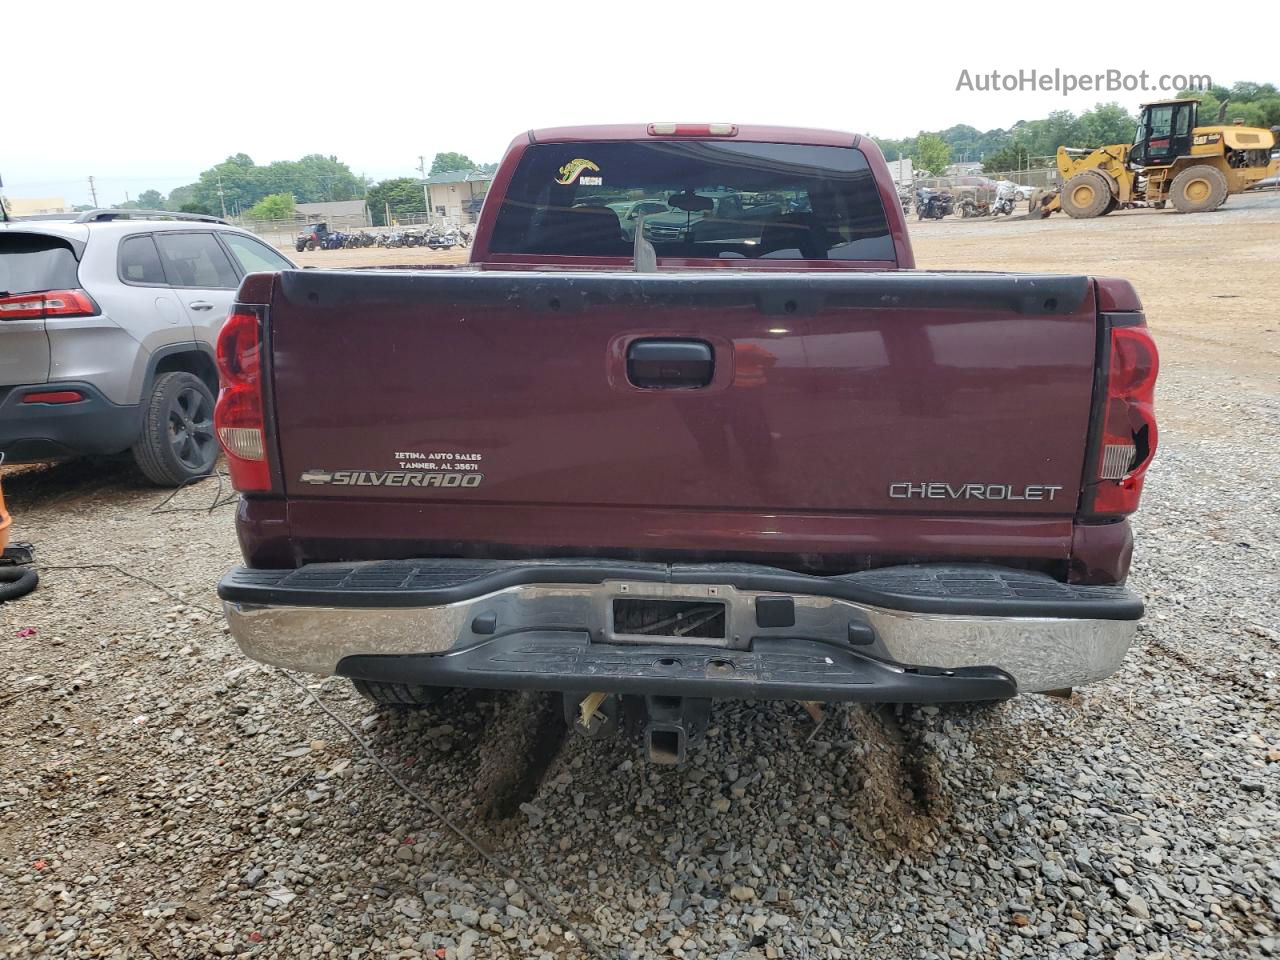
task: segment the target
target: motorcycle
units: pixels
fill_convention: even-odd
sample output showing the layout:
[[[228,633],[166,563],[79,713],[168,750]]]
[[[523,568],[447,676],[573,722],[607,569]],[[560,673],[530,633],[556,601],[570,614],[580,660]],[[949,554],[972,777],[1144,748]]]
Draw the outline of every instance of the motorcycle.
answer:
[[[986,216],[991,212],[990,204],[967,197],[962,200],[954,204],[955,214],[963,218],[970,218]]]
[[[426,246],[431,249],[441,249],[446,250],[451,249],[459,243],[459,236],[457,231],[453,229],[446,230],[437,230],[428,235],[426,239]]]
[[[997,190],[997,195],[992,205],[992,216],[1012,215],[1016,205],[1021,196],[1016,184],[1010,183],[1006,184],[1002,183]]]
[[[916,201],[918,219],[941,219],[954,212],[954,199],[952,194],[944,192],[937,192],[927,189],[917,190]]]

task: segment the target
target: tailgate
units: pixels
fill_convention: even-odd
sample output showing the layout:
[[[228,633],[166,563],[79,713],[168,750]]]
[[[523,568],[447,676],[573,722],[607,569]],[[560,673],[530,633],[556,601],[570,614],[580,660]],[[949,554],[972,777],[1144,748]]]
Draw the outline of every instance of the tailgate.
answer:
[[[459,272],[408,274],[288,272],[277,283],[270,313],[274,405],[285,488],[290,498],[536,506],[551,527],[557,508],[682,508],[780,513],[1071,516],[1076,509],[1089,423],[1096,336],[1093,284],[1085,277],[917,273],[818,274]],[[637,387],[636,340],[704,344],[713,361],[704,386]]]

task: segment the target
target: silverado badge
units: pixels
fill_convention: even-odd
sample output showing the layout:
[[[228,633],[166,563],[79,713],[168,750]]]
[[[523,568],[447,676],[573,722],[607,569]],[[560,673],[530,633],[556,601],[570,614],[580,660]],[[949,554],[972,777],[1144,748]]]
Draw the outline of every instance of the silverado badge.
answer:
[[[478,487],[483,480],[483,474],[476,472],[457,472],[414,470],[406,471],[344,470],[328,471],[321,469],[309,469],[299,476],[299,482],[315,485],[408,487],[429,488],[453,488],[468,489]]]

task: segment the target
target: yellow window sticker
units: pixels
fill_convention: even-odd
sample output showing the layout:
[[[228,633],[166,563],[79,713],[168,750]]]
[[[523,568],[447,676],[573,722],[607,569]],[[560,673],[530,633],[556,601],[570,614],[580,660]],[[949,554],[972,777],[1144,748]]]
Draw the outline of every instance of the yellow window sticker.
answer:
[[[559,170],[559,176],[555,181],[562,185],[570,185],[576,182],[584,171],[599,172],[601,167],[588,159],[576,158],[563,165]],[[584,178],[584,182],[593,182],[598,186],[603,178],[593,177],[591,178]]]

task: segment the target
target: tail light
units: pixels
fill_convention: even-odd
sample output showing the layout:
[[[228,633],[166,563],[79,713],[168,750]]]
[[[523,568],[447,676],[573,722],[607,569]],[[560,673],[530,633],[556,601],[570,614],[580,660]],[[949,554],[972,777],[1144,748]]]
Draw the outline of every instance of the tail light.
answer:
[[[233,486],[242,493],[271,490],[271,477],[266,451],[261,354],[262,341],[260,316],[250,308],[237,304],[222,329],[217,342],[217,362],[221,383],[221,387],[215,410],[215,427],[220,442],[227,456]]]
[[[100,311],[92,298],[83,290],[46,291],[0,297],[0,321],[22,319],[40,319],[52,317],[72,317],[97,315]]]
[[[1088,514],[1099,517],[1114,517],[1127,515],[1137,510],[1146,472],[1156,452],[1158,435],[1153,403],[1159,363],[1157,349],[1141,314],[1104,314],[1107,324],[1107,365],[1105,389],[1100,391],[1093,434],[1096,445],[1091,453],[1091,476],[1087,477],[1085,507]]]

